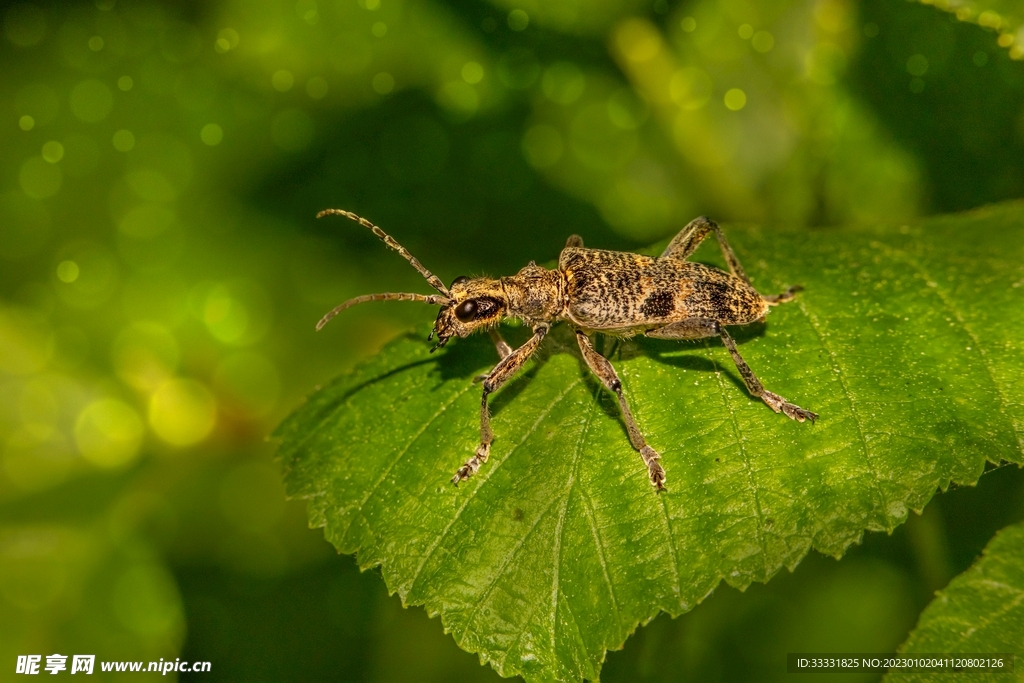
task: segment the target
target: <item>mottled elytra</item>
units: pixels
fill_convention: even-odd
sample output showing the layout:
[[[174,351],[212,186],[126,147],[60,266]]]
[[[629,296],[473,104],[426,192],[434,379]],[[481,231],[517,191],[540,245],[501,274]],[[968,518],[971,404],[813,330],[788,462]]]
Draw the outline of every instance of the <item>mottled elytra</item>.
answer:
[[[616,395],[632,446],[640,453],[652,484],[659,491],[664,489],[665,475],[658,453],[648,445],[630,410],[620,380],[610,362],[593,348],[589,335],[595,332],[625,337],[637,334],[666,339],[696,339],[718,336],[729,351],[750,393],[776,411],[798,421],[815,420],[817,415],[766,389],[743,359],[725,326],[750,324],[763,318],[772,306],[789,301],[803,288],[795,285],[779,295],[762,296],[753,287],[719,226],[704,216],[695,219],[682,229],[659,257],[584,248],[582,238],[572,235],[559,255],[558,268],[551,270],[530,263],[515,275],[498,279],[457,277],[448,288],[388,234],[365,219],[345,210],[327,209],[317,216],[342,215],[368,228],[415,267],[439,294],[389,293],[363,295],[342,303],[318,321],[317,330],[340,312],[356,304],[384,300],[417,301],[442,307],[430,336],[438,340],[432,351],[445,345],[452,336],[465,337],[479,329],[487,329],[501,359],[482,380],[480,442],[473,456],[452,477],[454,485],[474,474],[488,458],[493,439],[487,397],[505,384],[537,349],[553,323],[564,320],[573,327],[585,362],[607,389]],[[730,272],[686,260],[710,232],[715,234]],[[533,328],[533,337],[513,351],[495,328],[505,318],[518,318]]]

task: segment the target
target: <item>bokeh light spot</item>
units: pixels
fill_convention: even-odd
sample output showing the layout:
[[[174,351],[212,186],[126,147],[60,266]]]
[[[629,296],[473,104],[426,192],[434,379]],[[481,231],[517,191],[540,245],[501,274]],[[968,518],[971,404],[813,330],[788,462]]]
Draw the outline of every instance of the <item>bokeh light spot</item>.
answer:
[[[114,399],[100,399],[89,404],[79,415],[76,421],[74,433],[76,445],[83,458],[94,465],[104,468],[114,468],[123,466],[134,460],[138,455],[144,431],[140,418],[132,407],[121,401]]]
[[[319,14],[317,4],[314,0],[298,0],[295,7],[296,15],[310,25],[315,25],[319,20]]]
[[[13,44],[20,47],[30,47],[37,44],[45,37],[47,29],[46,15],[42,10],[34,5],[26,3],[17,3],[8,7],[4,13],[3,27],[6,38]]]
[[[328,94],[328,83],[323,77],[313,77],[308,80],[306,86],[306,91],[309,96],[314,99],[322,99]]]
[[[200,132],[200,137],[204,144],[211,146],[216,146],[223,140],[223,131],[221,127],[214,123],[204,125]]]
[[[97,35],[91,37],[88,42],[88,45],[91,51],[97,52],[103,49],[105,43],[103,38]]]
[[[759,31],[753,35],[751,43],[753,48],[760,53],[768,53],[774,46],[774,38],[772,34],[766,31]]]
[[[483,79],[484,73],[483,67],[478,62],[470,61],[465,64],[461,70],[461,74],[464,81],[469,84],[477,84]]]
[[[216,401],[206,387],[197,381],[189,379],[174,379],[163,382],[152,395],[150,401],[148,415],[150,425],[160,438],[171,445],[182,447],[193,445],[205,439],[212,431],[216,423]]]
[[[62,185],[63,175],[59,167],[44,160],[42,156],[37,156],[29,159],[22,165],[19,174],[19,183],[23,192],[31,198],[40,199],[51,197],[59,191]]]
[[[630,88],[621,88],[609,97],[607,106],[609,119],[618,127],[627,130],[634,130],[645,122],[649,114],[649,109],[646,103]]]
[[[645,62],[651,60],[661,51],[662,43],[659,33],[649,22],[639,19],[631,19],[622,23],[617,30],[615,36],[618,46],[624,56],[632,62]]]
[[[920,54],[913,54],[908,60],[906,64],[907,71],[910,75],[919,77],[924,75],[927,73],[929,65],[927,58]]]
[[[179,346],[176,339],[167,328],[157,323],[149,322],[135,322],[121,331],[112,345],[111,356],[116,373],[120,378],[131,386],[142,391],[153,392],[169,379],[177,368],[180,358]]]
[[[222,343],[232,345],[249,345],[261,339],[269,329],[272,316],[272,304],[264,289],[253,281],[239,280],[226,283],[206,282],[196,286],[189,295],[189,307],[194,315],[205,324],[211,336]]]
[[[126,92],[130,90],[134,84],[133,80],[130,76],[124,75],[119,78],[117,82],[118,88],[122,91]]]
[[[545,168],[553,166],[560,160],[564,152],[564,144],[560,132],[552,126],[547,124],[538,124],[529,128],[524,134],[522,141],[522,149],[525,159],[536,168]]]
[[[281,69],[275,72],[271,78],[271,82],[274,89],[280,92],[287,92],[294,86],[294,75],[289,71]]]
[[[749,24],[742,24],[738,30],[738,34],[740,38],[745,40],[750,39],[754,35],[754,31],[753,27]]]
[[[732,111],[738,111],[742,109],[746,106],[747,100],[746,94],[742,89],[734,88],[729,90],[725,93],[724,100],[725,106]]]
[[[74,116],[87,123],[95,123],[104,120],[112,109],[114,102],[113,95],[109,87],[99,80],[89,79],[79,83],[72,89],[70,97],[70,107]]]
[[[681,29],[685,32],[689,33],[694,31],[697,27],[697,23],[694,17],[690,16],[687,16],[682,19],[680,23]]]
[[[115,149],[122,152],[127,152],[132,150],[135,145],[135,138],[132,132],[127,130],[122,129],[115,132],[112,139],[112,143]]]
[[[64,147],[59,141],[47,141],[42,148],[42,155],[43,159],[50,163],[57,163],[64,157]]]
[[[553,102],[564,105],[568,105],[577,101],[584,92],[586,87],[586,80],[581,70],[574,64],[570,62],[556,62],[545,70],[541,82],[542,89],[546,96]]]
[[[304,150],[312,143],[314,136],[314,125],[312,119],[303,110],[292,108],[283,111],[274,116],[271,122],[271,134],[276,145],[283,150],[293,152]]]
[[[29,115],[22,115],[19,120],[19,127],[24,131],[29,131],[33,129],[35,125],[35,121],[33,117]]]
[[[395,81],[392,75],[386,72],[382,72],[375,75],[372,80],[372,89],[379,94],[384,95],[393,91],[395,85]]]
[[[225,53],[238,46],[239,40],[239,34],[234,29],[226,28],[220,31],[215,42],[215,50],[219,53]]]
[[[379,9],[380,5],[380,0],[360,0],[360,4],[366,9],[372,11]]]
[[[120,277],[116,258],[106,247],[99,244],[85,244],[64,252],[60,260],[72,260],[79,266],[79,276],[75,281],[59,287],[56,292],[66,304],[79,309],[92,309],[106,302],[116,291],[119,285]]]
[[[21,88],[16,94],[14,102],[17,112],[29,116],[36,125],[44,125],[54,120],[59,112],[61,98],[54,89],[44,83],[34,83]]]
[[[467,118],[475,113],[479,106],[479,96],[474,88],[462,81],[453,81],[444,84],[438,91],[436,99],[441,106],[461,118]]]
[[[371,32],[375,37],[380,38],[384,37],[387,33],[388,29],[387,25],[383,22],[378,21],[373,24],[371,28]]]
[[[249,323],[249,317],[246,308],[241,302],[234,298],[226,287],[216,286],[207,295],[203,312],[203,319],[210,333],[217,339],[225,343],[233,343],[244,337]]]
[[[527,13],[520,9],[513,9],[508,15],[507,20],[508,26],[515,31],[523,31],[528,27],[529,21],[529,17]]]
[[[697,67],[687,67],[675,72],[669,84],[669,93],[672,100],[683,109],[689,111],[694,111],[702,108],[710,101],[713,89],[713,82],[711,76],[705,71]]]
[[[66,283],[72,283],[78,279],[80,271],[78,264],[74,261],[70,260],[65,260],[58,264],[56,271],[57,276],[60,281]]]

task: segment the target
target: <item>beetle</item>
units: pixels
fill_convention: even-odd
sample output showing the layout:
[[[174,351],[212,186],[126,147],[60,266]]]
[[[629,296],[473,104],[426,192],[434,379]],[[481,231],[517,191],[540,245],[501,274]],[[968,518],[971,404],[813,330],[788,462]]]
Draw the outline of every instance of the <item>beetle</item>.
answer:
[[[454,337],[464,338],[478,330],[488,330],[501,360],[481,379],[480,442],[474,453],[457,471],[451,480],[455,485],[475,474],[488,458],[494,438],[487,398],[514,376],[541,344],[553,324],[562,320],[572,326],[584,360],[606,389],[616,395],[630,442],[643,459],[651,485],[659,492],[665,488],[665,473],[658,454],[647,442],[636,423],[614,367],[594,348],[589,336],[594,333],[626,337],[638,334],[664,339],[699,339],[718,336],[729,352],[749,392],[774,410],[800,422],[817,420],[817,415],[766,389],[741,356],[725,326],[749,324],[761,320],[773,306],[790,301],[802,287],[794,285],[781,294],[765,296],[756,291],[717,223],[702,215],[683,227],[659,257],[585,248],[579,235],[570,236],[554,270],[530,263],[515,275],[498,279],[457,277],[448,288],[392,237],[366,219],[346,210],[326,209],[316,216],[341,215],[367,228],[408,261],[439,294],[385,293],[358,296],[338,305],[317,323],[318,330],[345,308],[372,301],[416,301],[441,307],[428,340],[438,337],[431,353]],[[713,232],[727,263],[729,271],[687,260],[701,242]],[[506,318],[519,319],[532,328],[532,337],[514,351],[495,328]]]

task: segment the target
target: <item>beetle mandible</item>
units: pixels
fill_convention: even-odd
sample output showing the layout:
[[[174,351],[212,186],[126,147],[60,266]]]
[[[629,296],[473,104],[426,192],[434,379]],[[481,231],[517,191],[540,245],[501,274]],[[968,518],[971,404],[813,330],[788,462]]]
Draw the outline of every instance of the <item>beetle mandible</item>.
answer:
[[[496,279],[457,277],[448,288],[385,231],[354,213],[338,209],[326,209],[316,216],[342,215],[363,225],[406,259],[439,294],[386,293],[358,296],[339,305],[318,321],[318,330],[341,311],[364,302],[392,300],[419,302],[442,306],[428,340],[436,334],[438,340],[431,352],[445,345],[454,335],[463,338],[481,328],[489,331],[501,360],[482,379],[479,444],[473,456],[458,469],[452,480],[455,485],[476,473],[488,457],[493,439],[487,397],[507,382],[535,352],[554,323],[564,320],[573,327],[584,360],[605,387],[616,395],[632,446],[640,453],[652,484],[658,492],[664,489],[665,473],[658,454],[646,441],[631,412],[619,378],[611,363],[593,348],[589,335],[595,332],[620,336],[639,334],[662,339],[697,339],[718,336],[728,349],[750,393],[773,409],[797,421],[814,420],[819,416],[766,389],[746,363],[725,326],[750,324],[763,318],[772,306],[789,301],[803,288],[795,285],[781,294],[766,296],[757,293],[717,223],[704,216],[696,218],[679,232],[659,257],[585,248],[579,235],[570,236],[553,271],[532,262],[513,276]],[[730,272],[686,260],[711,232],[716,236]],[[534,335],[514,351],[494,328],[505,318],[516,318],[531,326]]]

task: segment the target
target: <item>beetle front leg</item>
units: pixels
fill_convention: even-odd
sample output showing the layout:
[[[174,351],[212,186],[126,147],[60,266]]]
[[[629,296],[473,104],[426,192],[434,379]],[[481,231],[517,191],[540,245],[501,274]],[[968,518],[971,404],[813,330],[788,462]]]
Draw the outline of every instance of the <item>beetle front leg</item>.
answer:
[[[483,380],[483,390],[481,400],[480,426],[481,438],[475,453],[457,472],[452,479],[452,483],[456,485],[478,471],[480,467],[488,458],[494,436],[490,423],[488,404],[488,396],[497,390],[517,372],[537,349],[549,329],[546,323],[535,327],[533,336],[524,344],[504,357]]]
[[[588,337],[581,330],[576,330],[576,335],[584,360],[606,388],[616,394],[631,443],[640,454],[647,468],[651,484],[659,491],[664,490],[665,472],[659,462],[660,456],[646,441],[635,421],[622,390],[621,382],[611,363],[594,349]]]
[[[492,340],[499,355],[500,360],[503,360],[511,354],[512,350],[510,346],[496,329],[490,328],[488,333]],[[488,376],[488,372],[474,376],[473,382],[478,383],[484,381]]]

